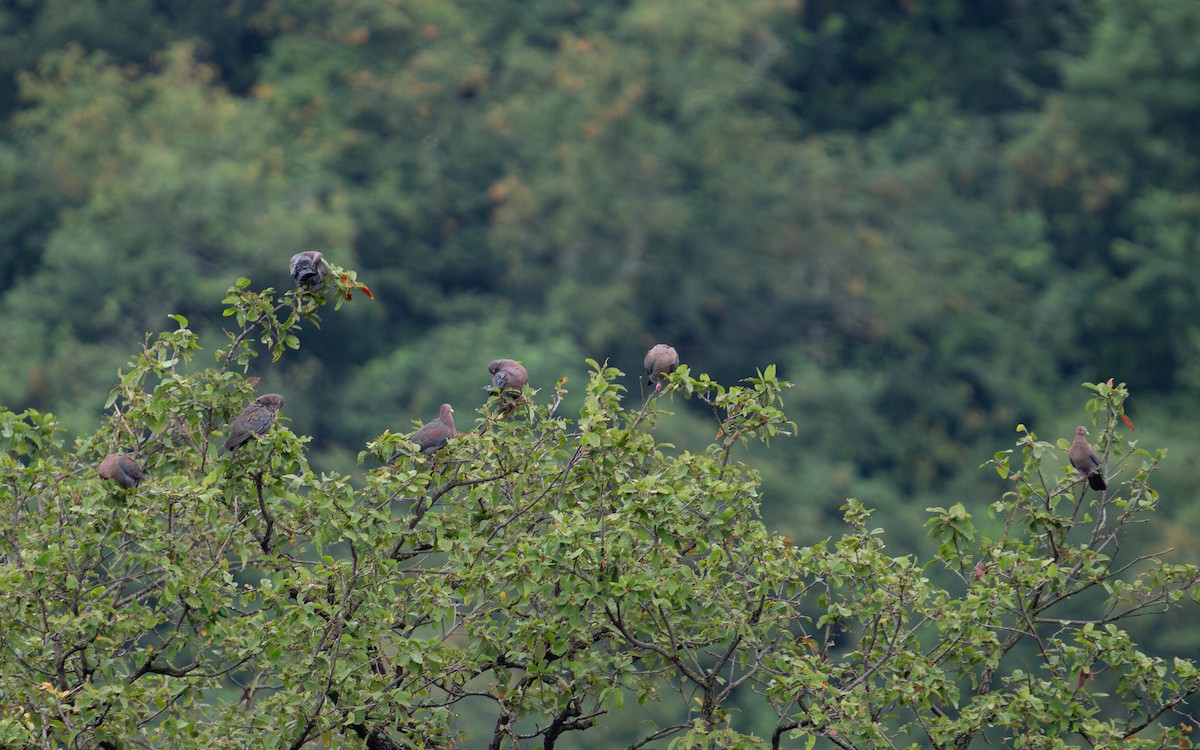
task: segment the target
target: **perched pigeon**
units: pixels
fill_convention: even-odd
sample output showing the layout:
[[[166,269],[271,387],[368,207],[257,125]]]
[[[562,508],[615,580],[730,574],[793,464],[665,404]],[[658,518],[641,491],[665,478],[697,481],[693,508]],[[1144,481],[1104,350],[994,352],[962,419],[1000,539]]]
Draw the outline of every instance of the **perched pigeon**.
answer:
[[[442,404],[438,418],[422,426],[409,440],[417,445],[423,453],[432,455],[445,446],[448,440],[457,434],[453,418],[453,409],[450,404]]]
[[[1089,433],[1086,427],[1078,426],[1075,437],[1068,451],[1068,456],[1071,463],[1075,468],[1086,474],[1091,488],[1098,491],[1107,490],[1107,484],[1097,455],[1086,439]]]
[[[143,472],[140,466],[131,459],[121,454],[114,453],[106,456],[99,465],[98,472],[100,477],[107,480],[113,480],[126,489],[132,489],[138,485],[143,477]]]
[[[267,432],[276,421],[277,413],[284,403],[284,398],[278,394],[267,394],[260,397],[253,403],[246,407],[230,425],[230,433],[223,445],[231,452],[236,452],[237,448],[247,442],[253,434],[261,435]]]
[[[321,285],[325,280],[327,269],[322,253],[314,251],[306,251],[294,255],[290,261],[290,274],[297,286],[312,287]]]
[[[679,357],[677,352],[673,347],[666,344],[659,343],[655,345],[647,352],[644,362],[644,367],[648,377],[648,383],[655,386],[655,392],[660,390],[670,373],[674,372],[679,363]]]
[[[499,359],[491,362],[488,367],[488,371],[493,375],[491,383],[482,390],[493,392],[513,391],[520,392],[526,384],[528,379],[526,368],[516,361],[511,359]]]

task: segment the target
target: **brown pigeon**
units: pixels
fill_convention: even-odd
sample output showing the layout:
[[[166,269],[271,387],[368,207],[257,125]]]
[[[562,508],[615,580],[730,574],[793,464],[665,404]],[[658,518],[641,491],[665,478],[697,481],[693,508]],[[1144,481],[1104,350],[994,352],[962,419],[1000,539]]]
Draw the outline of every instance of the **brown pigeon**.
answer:
[[[432,455],[444,446],[448,440],[457,434],[453,418],[453,409],[450,404],[442,404],[438,418],[422,426],[409,440],[417,445],[422,453]]]
[[[143,477],[143,472],[140,466],[131,459],[121,454],[114,453],[106,456],[99,465],[98,472],[100,477],[107,480],[113,480],[126,489],[132,489],[138,485]]]
[[[309,288],[321,285],[325,280],[327,268],[321,253],[314,251],[307,251],[296,254],[291,258],[289,268],[290,274],[296,285]]]
[[[491,362],[488,367],[488,371],[493,375],[491,383],[482,390],[493,392],[513,391],[520,392],[526,384],[528,379],[526,368],[516,361],[511,359],[499,359]]]
[[[276,421],[277,413],[284,403],[284,398],[278,394],[267,394],[260,397],[254,402],[245,408],[230,425],[230,433],[223,445],[231,452],[236,452],[237,448],[247,442],[253,434],[261,435],[267,432]]]
[[[679,363],[679,357],[677,352],[673,347],[666,344],[659,343],[653,346],[646,354],[644,362],[644,367],[648,377],[648,383],[655,386],[655,392],[660,390],[670,373],[674,372]]]
[[[1072,465],[1086,475],[1092,489],[1102,491],[1107,489],[1107,484],[1097,455],[1086,439],[1089,433],[1086,427],[1078,426],[1075,437],[1068,451],[1068,456]]]

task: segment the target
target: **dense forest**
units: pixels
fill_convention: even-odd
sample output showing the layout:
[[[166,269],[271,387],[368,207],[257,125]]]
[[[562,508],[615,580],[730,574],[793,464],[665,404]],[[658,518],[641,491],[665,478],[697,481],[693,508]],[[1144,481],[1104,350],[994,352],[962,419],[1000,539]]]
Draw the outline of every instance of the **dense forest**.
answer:
[[[312,466],[364,476],[356,456],[383,431],[405,432],[449,401],[468,424],[495,357],[519,358],[543,395],[565,376],[566,406],[579,410],[590,358],[624,371],[623,386],[638,394],[642,354],[658,340],[673,343],[690,369],[731,384],[773,365],[795,386],[782,395],[796,434],[753,449],[768,525],[810,543],[839,531],[847,496],[867,502],[895,551],[931,550],[924,509],[961,502],[978,515],[1007,485],[982,464],[1017,443],[1019,423],[1052,440],[1087,422],[1083,382],[1128,384],[1131,440],[1170,448],[1156,484],[1163,501],[1151,536],[1180,563],[1200,560],[1196,503],[1200,365],[1200,4],[1170,0],[854,0],[622,0],[610,2],[412,0],[221,0],[23,0],[0,8],[0,180],[1,405],[56,413],[74,435],[94,430],[123,367],[177,313],[219,341],[224,291],[242,276],[258,287],[290,288],[286,261],[298,250],[319,250],[371,288],[305,334],[302,349],[274,366],[266,355],[249,366],[264,391],[286,394],[283,416],[295,433],[309,435]],[[658,437],[688,449],[714,440],[704,406],[679,400]],[[1152,637],[1200,652],[1195,636],[1167,630]]]

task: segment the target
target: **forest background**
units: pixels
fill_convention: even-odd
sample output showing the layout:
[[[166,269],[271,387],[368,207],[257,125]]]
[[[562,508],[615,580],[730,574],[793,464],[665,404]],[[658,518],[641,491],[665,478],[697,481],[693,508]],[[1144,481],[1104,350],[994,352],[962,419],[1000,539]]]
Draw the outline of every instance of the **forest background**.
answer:
[[[1175,0],[685,1],[246,0],[229,2],[21,0],[0,9],[0,176],[1,404],[56,412],[76,434],[94,428],[120,369],[150,333],[172,328],[168,313],[184,313],[199,332],[219,329],[222,292],[242,275],[261,285],[288,286],[287,257],[317,248],[374,290],[307,334],[301,351],[276,367],[259,362],[260,391],[284,393],[290,429],[311,436],[312,467],[351,472],[366,440],[432,418],[445,400],[469,423],[493,357],[522,359],[533,387],[548,390],[563,375],[579,400],[588,356],[622,368],[634,393],[643,352],[656,341],[672,342],[692,369],[731,383],[775,362],[799,435],[750,454],[764,481],[763,515],[771,527],[805,544],[839,533],[845,497],[868,501],[892,553],[929,549],[925,507],[960,502],[978,515],[1006,486],[983,462],[1015,443],[1019,422],[1052,440],[1086,421],[1082,382],[1128,382],[1135,441],[1171,450],[1156,483],[1164,501],[1149,535],[1181,562],[1200,562],[1196,417],[1200,393],[1200,4]],[[1151,650],[1200,655],[1188,608],[1138,638]],[[690,448],[712,440],[711,422],[681,403],[657,437]]]

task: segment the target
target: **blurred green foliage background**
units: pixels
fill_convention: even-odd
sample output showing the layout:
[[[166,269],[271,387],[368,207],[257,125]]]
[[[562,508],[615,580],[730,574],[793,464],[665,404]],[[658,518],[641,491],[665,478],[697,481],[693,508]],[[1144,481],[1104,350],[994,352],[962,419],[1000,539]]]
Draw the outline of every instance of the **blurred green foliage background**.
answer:
[[[777,362],[799,435],[753,454],[767,487],[763,510],[771,525],[806,542],[836,533],[847,495],[873,506],[895,552],[927,548],[924,508],[960,501],[979,516],[1005,484],[979,464],[1014,443],[1018,422],[1051,440],[1085,421],[1083,380],[1128,382],[1137,440],[1172,451],[1160,479],[1165,514],[1146,543],[1192,563],[1200,559],[1196,414],[1200,385],[1200,4],[1170,0],[624,0],[598,3],[555,0],[219,0],[18,0],[0,8],[0,310],[0,404],[54,411],[77,433],[92,429],[122,364],[177,311],[203,332],[218,330],[221,292],[241,275],[261,286],[288,286],[287,258],[309,248],[357,271],[374,292],[307,334],[301,355],[278,367],[259,361],[262,390],[284,393],[293,430],[314,436],[313,466],[350,470],[366,439],[431,419],[446,400],[468,427],[493,357],[522,359],[536,388],[582,385],[587,356],[622,368],[634,393],[644,351],[656,341],[672,342],[692,369],[730,383]],[[712,440],[712,421],[681,406],[661,437],[690,448]]]

